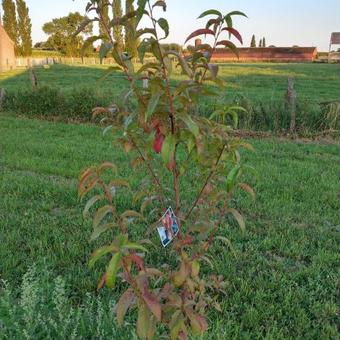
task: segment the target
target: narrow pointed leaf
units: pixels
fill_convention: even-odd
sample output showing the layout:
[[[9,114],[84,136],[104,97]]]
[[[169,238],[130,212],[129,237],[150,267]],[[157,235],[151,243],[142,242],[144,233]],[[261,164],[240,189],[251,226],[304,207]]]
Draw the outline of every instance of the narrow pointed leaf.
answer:
[[[199,19],[209,15],[216,15],[222,18],[222,16],[221,12],[218,11],[213,9],[209,9],[211,10],[208,10],[202,13],[198,18]]]
[[[227,212],[231,213],[239,225],[240,229],[243,231],[245,231],[245,224],[243,216],[235,209],[231,208],[227,209]]]
[[[220,45],[227,47],[225,48],[229,48],[237,57],[239,57],[239,53],[237,47],[230,41],[226,40],[222,40],[217,43],[217,46],[222,46]]]
[[[89,263],[89,267],[92,268],[97,261],[102,257],[107,254],[112,252],[116,250],[116,247],[112,245],[108,245],[110,246],[104,246],[96,250],[91,256]]]
[[[169,35],[169,25],[167,20],[163,18],[160,18],[158,21],[159,26],[161,27],[165,34],[165,35],[163,39],[167,38]]]
[[[90,209],[94,204],[103,198],[103,196],[101,195],[97,195],[93,197],[87,202],[83,211],[83,214],[84,218],[87,216]]]
[[[188,36],[185,42],[186,43],[193,38],[201,35],[212,35],[214,36],[215,34],[213,30],[209,29],[199,29],[195,31]]]
[[[136,298],[134,293],[132,289],[128,289],[120,298],[118,302],[116,311],[117,317],[118,326],[121,327],[123,324],[124,319],[127,312],[129,308],[135,304]]]
[[[113,288],[115,284],[118,271],[120,267],[121,254],[119,253],[115,253],[117,254],[114,254],[108,266],[106,273],[106,284],[108,288]]]
[[[168,164],[171,158],[173,157],[175,149],[176,143],[176,139],[174,135],[170,134],[166,136],[162,146],[161,154],[164,162],[166,164]]]
[[[109,204],[98,209],[93,220],[93,229],[96,229],[98,225],[99,225],[106,215],[107,215],[112,212],[112,208]]]
[[[161,97],[161,93],[162,92],[158,91],[157,92],[153,94],[148,104],[148,106],[145,115],[145,122],[149,121],[148,120],[153,114],[158,104]]]
[[[234,36],[241,44],[243,44],[243,40],[241,34],[235,29],[231,27],[225,27],[221,30],[224,31],[230,32],[229,33],[229,34]]]
[[[135,243],[129,243],[125,244],[122,248],[124,248],[134,250],[138,250],[144,252],[148,252],[148,250],[143,246],[139,244]]]

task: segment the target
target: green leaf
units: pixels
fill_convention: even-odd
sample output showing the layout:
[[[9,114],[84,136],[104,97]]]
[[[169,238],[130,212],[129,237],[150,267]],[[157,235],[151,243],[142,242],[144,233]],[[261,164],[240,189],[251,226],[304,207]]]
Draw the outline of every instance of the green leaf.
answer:
[[[174,51],[166,51],[165,54],[168,55],[174,55],[178,60],[182,68],[183,72],[189,76],[191,78],[193,77],[193,73],[189,66],[187,62],[178,52]]]
[[[249,17],[244,13],[240,11],[233,11],[229,13],[228,12],[227,16],[243,16],[247,18]]]
[[[196,260],[195,259],[192,263],[192,276],[194,277],[198,277],[200,269],[200,265],[198,261]]]
[[[138,25],[144,14],[146,5],[147,4],[147,0],[138,0],[137,4],[138,6],[137,10],[136,25]]]
[[[107,56],[108,52],[112,49],[113,45],[110,43],[102,43],[101,47],[100,48],[99,55],[101,63],[103,59]]]
[[[145,122],[149,121],[148,120],[153,114],[158,104],[162,94],[161,91],[156,91],[158,92],[153,93],[150,100],[149,101],[147,109],[145,115]]]
[[[84,30],[91,22],[96,21],[93,19],[89,19],[91,18],[86,17],[80,25],[77,30],[73,35],[74,36],[76,36]]]
[[[135,211],[131,210],[129,210],[125,211],[121,216],[121,219],[132,217],[133,218],[144,219],[143,215],[142,215],[139,213]]]
[[[89,46],[93,45],[94,42],[98,40],[102,39],[105,37],[102,35],[98,36],[94,36],[90,37],[87,39],[85,41],[81,49],[80,54],[82,56],[84,56],[85,51]]]
[[[146,339],[148,335],[148,331],[150,327],[150,313],[144,303],[140,303],[138,308],[137,327],[137,335],[142,339]]]
[[[92,234],[91,235],[90,241],[94,241],[95,240],[102,234],[108,230],[109,230],[115,227],[116,225],[112,223],[108,223],[108,224],[101,225],[95,228]]]
[[[167,20],[163,18],[160,18],[158,21],[159,26],[161,27],[165,34],[164,38],[161,39],[166,39],[169,35],[169,25]]]
[[[97,227],[101,222],[107,214],[112,213],[112,208],[109,204],[98,209],[93,220],[93,229],[96,229]]]
[[[124,292],[122,296],[120,298],[117,304],[116,315],[117,313],[117,323],[120,328],[123,324],[124,319],[128,309],[136,303],[136,297],[132,289],[130,287],[128,290]]]
[[[208,10],[202,13],[198,18],[199,19],[209,15],[216,15],[222,18],[222,16],[221,12],[218,11],[213,9],[209,9],[211,10]]]
[[[226,210],[226,211],[232,214],[235,219],[238,223],[242,231],[245,231],[245,223],[243,217],[237,210],[233,208],[230,208]]]
[[[164,12],[166,11],[167,6],[165,1],[163,0],[159,0],[151,7],[153,8],[158,7],[162,7]]]
[[[93,197],[87,202],[83,211],[83,217],[85,218],[87,215],[90,209],[95,203],[103,198],[103,196],[101,195],[97,195]]]
[[[89,267],[92,268],[94,268],[93,267],[97,261],[105,255],[109,253],[111,253],[117,250],[117,247],[113,246],[115,245],[110,245],[108,246],[104,246],[96,250],[91,256],[89,263]]]
[[[114,254],[107,268],[106,275],[106,284],[108,288],[113,288],[115,284],[118,271],[120,267],[121,256],[123,256],[119,253],[115,253],[117,254]]]
[[[226,180],[226,188],[227,192],[230,192],[233,188],[235,185],[235,183],[241,168],[240,164],[236,164],[233,168],[229,173]]]
[[[199,129],[198,125],[194,122],[190,115],[186,113],[180,113],[179,115],[178,113],[178,118],[182,120],[186,125],[191,133],[196,137],[198,137],[199,133]]]
[[[129,243],[125,244],[122,248],[124,248],[134,250],[139,250],[143,252],[148,252],[148,250],[143,246],[139,244],[135,243]]]
[[[165,164],[168,164],[172,157],[173,157],[176,145],[176,139],[174,135],[170,134],[166,136],[163,143],[161,153],[163,160]]]

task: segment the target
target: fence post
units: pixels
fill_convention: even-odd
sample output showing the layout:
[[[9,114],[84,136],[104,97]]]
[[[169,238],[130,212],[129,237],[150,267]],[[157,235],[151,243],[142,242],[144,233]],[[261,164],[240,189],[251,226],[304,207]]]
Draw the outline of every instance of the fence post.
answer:
[[[2,111],[3,104],[6,94],[6,92],[4,88],[1,88],[0,93],[0,111]]]
[[[296,92],[294,88],[294,79],[290,77],[288,79],[288,84],[286,98],[288,109],[290,116],[290,132],[293,133],[296,131],[296,99],[297,97]]]

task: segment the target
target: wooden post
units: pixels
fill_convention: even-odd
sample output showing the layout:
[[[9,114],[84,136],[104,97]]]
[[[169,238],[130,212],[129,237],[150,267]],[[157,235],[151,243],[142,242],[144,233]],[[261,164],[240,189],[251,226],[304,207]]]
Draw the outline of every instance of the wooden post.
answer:
[[[3,104],[6,94],[6,92],[4,88],[1,88],[0,93],[0,111],[2,111]]]
[[[296,129],[296,92],[294,88],[294,79],[290,77],[289,79],[288,77],[288,85],[286,97],[287,105],[290,116],[290,131],[291,133],[295,133]]]

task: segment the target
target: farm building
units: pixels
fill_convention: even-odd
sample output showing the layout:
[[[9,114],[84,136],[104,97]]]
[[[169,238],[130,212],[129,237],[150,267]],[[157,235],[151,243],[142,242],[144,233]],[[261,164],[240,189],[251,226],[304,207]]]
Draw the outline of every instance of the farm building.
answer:
[[[0,25],[0,72],[12,69],[15,67],[16,63],[14,48],[14,43],[10,38],[1,24]]]
[[[225,49],[217,49],[213,55],[213,60],[226,61],[255,62],[313,62],[317,57],[317,49],[314,47],[268,47],[264,48],[238,48],[239,56],[239,60],[231,50]]]

